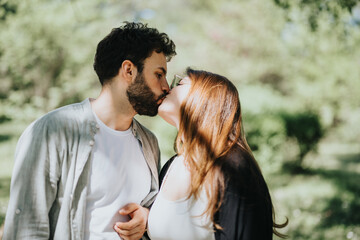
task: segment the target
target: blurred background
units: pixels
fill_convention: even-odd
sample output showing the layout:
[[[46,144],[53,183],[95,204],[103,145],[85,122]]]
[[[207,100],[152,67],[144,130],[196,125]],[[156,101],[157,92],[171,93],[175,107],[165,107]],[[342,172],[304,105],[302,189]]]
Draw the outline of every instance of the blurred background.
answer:
[[[15,147],[19,136],[30,123],[52,109],[99,95],[100,85],[92,67],[93,59],[97,43],[115,27],[120,26],[123,21],[141,21],[166,33],[176,42],[177,54],[168,65],[168,76],[169,82],[174,74],[182,74],[187,66],[210,71],[226,76],[237,85],[241,101],[246,135],[268,183],[279,223],[289,217],[289,224],[282,232],[288,234],[290,239],[318,240],[325,239],[360,239],[360,31],[360,5],[357,0],[226,0],[178,0],[174,1],[158,0],[141,1],[137,0],[108,1],[92,0],[34,0],[30,1],[12,0],[0,0],[0,239],[9,197],[9,190]],[[172,145],[177,131],[158,117],[138,117],[136,117],[157,135],[162,153],[162,164],[174,153]]]

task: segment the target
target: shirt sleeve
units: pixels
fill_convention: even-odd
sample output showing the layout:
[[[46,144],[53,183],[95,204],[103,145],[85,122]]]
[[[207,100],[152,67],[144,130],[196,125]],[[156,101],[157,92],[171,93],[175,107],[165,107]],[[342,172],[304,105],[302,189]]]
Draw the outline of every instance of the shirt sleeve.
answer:
[[[58,171],[54,170],[58,168],[58,161],[54,160],[59,158],[56,149],[55,137],[50,135],[55,134],[48,131],[44,123],[35,122],[27,128],[20,138],[16,148],[15,161],[11,182],[10,197],[5,222],[3,239],[49,239],[50,230],[49,213],[53,202],[56,196],[57,188]]]
[[[224,201],[215,217],[216,221],[223,228],[220,230],[216,230],[215,235],[215,240],[251,240],[258,239],[265,240],[272,239],[272,227],[271,212],[266,205],[266,204],[255,197],[245,197],[232,191],[226,190],[224,197]]]

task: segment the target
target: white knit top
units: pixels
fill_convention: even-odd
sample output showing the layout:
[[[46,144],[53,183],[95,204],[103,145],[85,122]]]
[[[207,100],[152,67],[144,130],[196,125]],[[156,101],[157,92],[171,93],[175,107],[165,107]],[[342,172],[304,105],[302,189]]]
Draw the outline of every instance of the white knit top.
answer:
[[[148,221],[148,231],[149,237],[153,240],[173,240],[177,239],[196,240],[208,239],[211,240],[215,239],[211,221],[206,215],[200,216],[204,211],[207,204],[206,195],[204,191],[201,193],[200,198],[196,200],[192,197],[188,199],[185,198],[173,201],[167,199],[163,193],[161,188],[157,197],[150,211]],[[171,165],[164,179],[166,182],[167,175],[172,173]],[[172,164],[172,165],[177,161],[184,161],[181,157],[177,157]],[[173,170],[180,170],[174,168]]]

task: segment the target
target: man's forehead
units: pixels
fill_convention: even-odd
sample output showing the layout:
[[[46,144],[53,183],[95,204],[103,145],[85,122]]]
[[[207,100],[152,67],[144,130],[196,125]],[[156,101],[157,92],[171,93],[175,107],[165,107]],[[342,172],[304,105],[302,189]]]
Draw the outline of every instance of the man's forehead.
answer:
[[[145,59],[144,63],[144,67],[149,69],[150,70],[159,70],[164,72],[165,74],[167,71],[167,63],[165,55],[162,53],[158,53],[154,51],[151,56]]]

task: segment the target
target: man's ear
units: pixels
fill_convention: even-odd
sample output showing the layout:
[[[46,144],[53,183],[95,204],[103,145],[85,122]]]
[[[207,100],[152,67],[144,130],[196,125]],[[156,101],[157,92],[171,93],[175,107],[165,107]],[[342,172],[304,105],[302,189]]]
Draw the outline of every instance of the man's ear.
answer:
[[[119,68],[119,73],[129,84],[133,82],[133,81],[136,77],[137,73],[137,69],[135,65],[129,60],[124,60],[122,64],[120,70]]]

